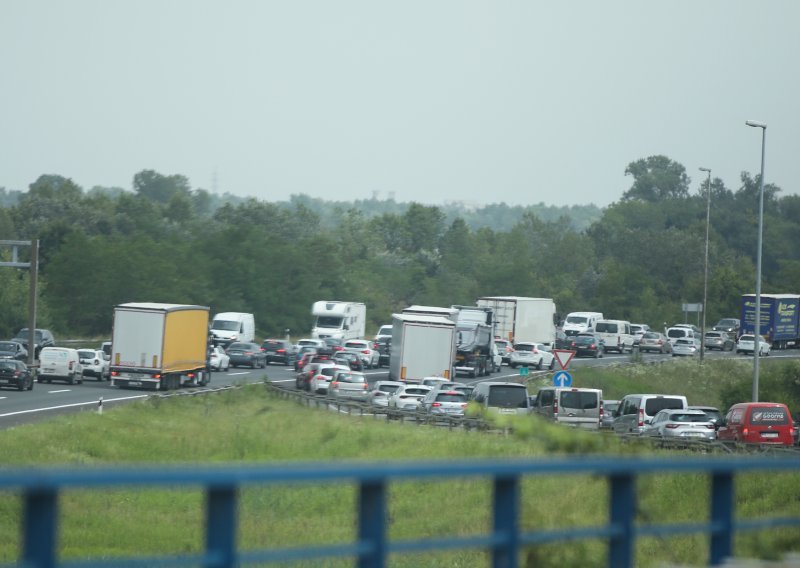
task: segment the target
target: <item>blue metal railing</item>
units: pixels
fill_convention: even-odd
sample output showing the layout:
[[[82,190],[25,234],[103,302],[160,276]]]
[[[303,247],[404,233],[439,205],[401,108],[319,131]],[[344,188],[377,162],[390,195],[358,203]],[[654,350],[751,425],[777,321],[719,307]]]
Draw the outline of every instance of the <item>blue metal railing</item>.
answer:
[[[18,564],[32,568],[122,566],[187,566],[226,567],[244,564],[354,557],[361,568],[384,567],[389,554],[464,549],[481,549],[489,551],[494,568],[512,568],[518,566],[520,554],[526,546],[579,539],[605,539],[608,543],[608,565],[615,568],[634,566],[634,546],[638,537],[709,534],[709,564],[718,565],[731,555],[735,533],[777,527],[800,527],[800,516],[739,520],[734,515],[734,476],[755,471],[800,473],[800,458],[707,458],[646,459],[584,456],[554,460],[438,462],[379,464],[357,462],[177,468],[104,468],[59,470],[23,469],[0,471],[0,490],[22,493],[23,507],[21,556]],[[153,557],[123,557],[69,562],[58,558],[58,499],[60,491],[111,486],[157,486],[204,487],[206,524],[205,552],[192,555]],[[349,544],[269,550],[237,550],[238,491],[245,486],[349,482],[357,486],[357,540]],[[416,479],[481,477],[493,480],[492,527],[488,534],[395,541],[387,539],[387,496],[390,483]],[[578,527],[547,531],[525,532],[520,529],[521,481],[528,476],[589,475],[605,477],[609,482],[608,524],[601,526]],[[671,474],[700,473],[710,476],[711,486],[708,521],[703,523],[637,524],[636,478],[646,474]]]

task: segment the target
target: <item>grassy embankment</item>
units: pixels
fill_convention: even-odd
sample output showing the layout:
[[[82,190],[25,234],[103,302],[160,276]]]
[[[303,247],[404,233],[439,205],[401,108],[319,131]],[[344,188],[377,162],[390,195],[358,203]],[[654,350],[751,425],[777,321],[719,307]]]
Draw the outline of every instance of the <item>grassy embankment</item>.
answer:
[[[202,398],[177,397],[136,403],[99,415],[87,412],[0,432],[0,451],[4,466],[90,466],[114,464],[277,463],[288,461],[453,459],[478,457],[543,459],[549,456],[599,453],[620,455],[660,453],[646,446],[621,443],[612,436],[593,435],[528,419],[515,423],[514,435],[454,432],[423,426],[403,425],[310,409],[268,394],[262,385]],[[203,494],[194,487],[156,490],[114,490],[66,491],[61,497],[60,550],[63,558],[102,557],[192,552],[202,550]],[[312,486],[243,489],[240,508],[240,548],[247,549],[344,542],[355,538],[355,493],[352,486],[319,484]],[[454,480],[396,483],[390,488],[390,539],[485,533],[490,527],[490,482],[482,480]],[[670,365],[578,370],[573,375],[578,386],[602,386],[608,399],[630,392],[686,393],[691,403],[725,406],[741,391],[749,393],[751,365],[733,361],[708,362],[701,370],[692,360]],[[526,530],[605,523],[607,512],[607,485],[603,480],[581,476],[573,478],[537,478],[524,481],[522,523]],[[652,475],[639,480],[641,522],[687,522],[707,519],[708,481],[701,475]],[[737,509],[742,517],[800,514],[800,472],[781,476],[747,475],[737,479]],[[656,566],[665,562],[703,565],[707,552],[706,538],[641,539],[637,547],[637,566]],[[605,566],[606,548],[603,542],[589,541],[540,547],[526,551],[527,566]],[[800,547],[798,532],[787,529],[737,537],[736,555],[769,558]],[[0,496],[0,561],[15,561],[19,548],[20,499],[5,493]],[[391,559],[391,566],[487,566],[487,554],[474,551],[458,551],[423,556],[405,555]],[[772,360],[762,366],[762,398],[799,388],[800,364]],[[324,562],[325,566],[350,566],[352,561]]]

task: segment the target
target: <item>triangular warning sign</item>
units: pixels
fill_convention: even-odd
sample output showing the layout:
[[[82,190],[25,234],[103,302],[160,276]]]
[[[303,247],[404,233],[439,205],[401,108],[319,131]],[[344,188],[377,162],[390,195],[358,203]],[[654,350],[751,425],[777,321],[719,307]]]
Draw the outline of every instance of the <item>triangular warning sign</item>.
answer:
[[[562,370],[566,370],[572,358],[576,355],[576,351],[572,350],[554,349],[552,352],[556,359]]]

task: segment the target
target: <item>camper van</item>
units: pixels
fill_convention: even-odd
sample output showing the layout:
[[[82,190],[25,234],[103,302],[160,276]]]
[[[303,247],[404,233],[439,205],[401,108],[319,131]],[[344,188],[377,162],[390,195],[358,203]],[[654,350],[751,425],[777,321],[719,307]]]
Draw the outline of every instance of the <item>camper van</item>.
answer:
[[[358,339],[364,338],[366,318],[366,305],[361,303],[338,301],[317,301],[312,306],[312,314],[315,318],[311,334],[312,338],[322,339],[331,338],[343,340]]]
[[[594,330],[596,322],[603,319],[603,313],[597,312],[573,312],[568,314],[564,322],[563,329],[564,333],[568,336],[574,336],[578,334]]]
[[[250,313],[227,312],[216,314],[212,321],[209,332],[214,345],[222,345],[224,348],[234,342],[242,342],[251,343],[255,341],[255,333],[254,316]]]

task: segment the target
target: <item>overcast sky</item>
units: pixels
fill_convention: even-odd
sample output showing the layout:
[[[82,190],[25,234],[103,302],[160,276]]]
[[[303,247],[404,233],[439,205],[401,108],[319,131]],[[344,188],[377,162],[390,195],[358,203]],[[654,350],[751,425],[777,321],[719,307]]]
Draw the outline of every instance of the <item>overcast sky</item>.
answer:
[[[298,192],[327,199],[348,200],[373,197],[437,204],[457,200],[473,204],[611,204],[633,183],[623,172],[631,161],[661,153],[685,166],[695,192],[706,176],[696,169],[703,165],[735,191],[741,171],[760,172],[761,130],[744,126],[747,119],[767,122],[766,179],[788,194],[798,193],[800,136],[800,1],[681,0],[677,1],[381,0],[135,0],[1,0],[0,5],[0,187],[22,190],[42,174],[60,174],[88,189],[96,185],[130,188],[134,174],[144,169],[187,176],[194,187],[279,202]]]

